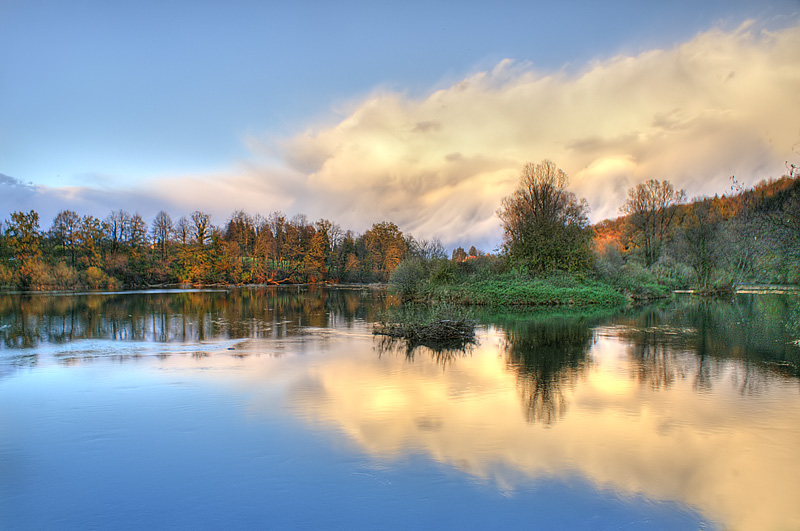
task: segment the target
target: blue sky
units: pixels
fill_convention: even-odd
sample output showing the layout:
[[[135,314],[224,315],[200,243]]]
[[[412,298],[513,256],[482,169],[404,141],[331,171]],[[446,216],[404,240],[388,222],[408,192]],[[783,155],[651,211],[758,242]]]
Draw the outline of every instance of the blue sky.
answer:
[[[799,1],[590,2],[439,2],[431,5],[421,2],[49,2],[0,0],[0,218],[15,210],[37,209],[45,228],[63,207],[100,217],[120,207],[148,218],[165,208],[175,219],[197,209],[209,212],[218,225],[237,208],[264,215],[274,210],[327,218],[361,232],[377,221],[391,220],[418,237],[439,237],[449,246],[474,242],[489,250],[500,241],[499,221],[493,216],[501,198],[512,191],[522,163],[550,158],[570,174],[574,191],[589,200],[595,221],[615,214],[627,187],[650,176],[670,179],[693,195],[727,192],[727,177],[735,172],[745,183],[778,176],[800,137],[800,126],[772,128],[768,117],[799,121],[797,100],[800,53],[791,49],[798,32]],[[666,163],[685,156],[692,168]],[[707,140],[721,135],[725,139],[721,146]],[[762,108],[767,100],[784,108]]]

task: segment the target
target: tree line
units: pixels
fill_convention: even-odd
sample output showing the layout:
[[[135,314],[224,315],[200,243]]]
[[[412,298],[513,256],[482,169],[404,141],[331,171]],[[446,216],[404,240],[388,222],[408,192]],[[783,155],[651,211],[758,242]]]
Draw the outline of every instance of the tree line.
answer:
[[[324,219],[311,223],[304,214],[289,218],[281,212],[252,216],[242,211],[234,212],[222,226],[214,226],[208,213],[196,211],[175,221],[164,211],[159,212],[148,225],[138,213],[115,210],[103,219],[63,209],[54,219],[50,228],[44,230],[37,212],[13,212],[0,233],[0,284],[29,289],[48,289],[142,287],[179,283],[202,284],[258,284],[386,281],[397,264],[410,254],[444,256],[444,250],[438,241],[419,240],[403,234],[393,222],[379,222],[362,234],[342,230],[338,225]]]
[[[31,289],[52,289],[140,287],[174,284],[259,284],[387,281],[400,263],[411,257],[439,265],[429,269],[444,282],[454,279],[459,267],[472,271],[486,265],[494,273],[513,270],[538,277],[556,272],[595,277],[622,288],[650,283],[673,288],[694,286],[707,291],[746,281],[800,284],[800,172],[794,166],[786,176],[747,189],[732,177],[731,194],[687,201],[685,190],[676,190],[670,182],[651,179],[630,189],[617,219],[590,225],[588,202],[567,190],[568,176],[551,161],[523,166],[518,189],[503,201],[497,213],[503,227],[503,241],[498,253],[490,256],[474,247],[454,249],[449,260],[439,240],[420,240],[405,234],[392,222],[382,221],[360,235],[325,219],[313,222],[301,213],[290,218],[278,211],[263,217],[236,210],[222,226],[213,225],[209,214],[197,210],[174,221],[166,211],[159,212],[148,225],[139,214],[116,209],[102,219],[64,209],[54,218],[49,229],[43,229],[37,212],[13,212],[0,228],[0,285]]]
[[[658,284],[672,288],[693,287],[707,291],[728,289],[740,282],[800,283],[800,170],[794,166],[780,179],[762,181],[751,189],[744,188],[733,176],[730,195],[696,198],[687,202],[685,190],[676,190],[669,181],[649,180],[629,189],[617,219],[603,221],[591,227],[588,221],[588,203],[566,190],[567,175],[549,160],[538,164],[528,164],[522,169],[518,190],[504,199],[498,214],[504,226],[503,252],[514,266],[537,275],[558,271],[594,275],[619,286]]]

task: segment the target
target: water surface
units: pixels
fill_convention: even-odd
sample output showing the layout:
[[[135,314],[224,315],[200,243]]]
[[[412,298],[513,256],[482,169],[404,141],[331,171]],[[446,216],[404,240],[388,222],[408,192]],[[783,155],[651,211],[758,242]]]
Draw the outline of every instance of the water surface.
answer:
[[[387,528],[784,529],[800,528],[800,406],[797,299],[784,295],[752,295],[712,302],[686,297],[665,305],[613,315],[533,313],[480,313],[479,344],[461,351],[437,351],[373,337],[371,326],[390,302],[381,290],[293,287],[214,291],[0,296],[0,525],[3,529],[280,528]]]

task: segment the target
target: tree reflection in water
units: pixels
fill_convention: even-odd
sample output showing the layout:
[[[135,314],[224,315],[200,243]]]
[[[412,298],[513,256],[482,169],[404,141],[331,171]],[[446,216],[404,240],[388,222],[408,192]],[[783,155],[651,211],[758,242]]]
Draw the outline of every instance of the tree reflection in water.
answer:
[[[682,297],[668,304],[642,310],[620,319],[622,337],[631,343],[630,352],[639,382],[654,389],[668,388],[678,379],[692,378],[694,388],[701,392],[709,391],[719,378],[723,368],[732,360],[740,361],[735,366],[733,378],[742,394],[762,392],[772,374],[800,376],[800,349],[792,318],[798,311],[800,298],[789,295],[753,295],[741,294],[729,300],[723,300],[694,297]]]
[[[27,349],[45,343],[66,343],[81,339],[102,339],[122,341],[193,342],[218,339],[261,338],[280,338],[301,334],[310,327],[351,326],[356,320],[371,320],[385,306],[387,297],[381,290],[363,289],[330,289],[320,286],[291,286],[199,291],[171,291],[69,294],[14,294],[0,295],[0,343],[6,349]]]
[[[428,345],[416,344],[404,339],[387,336],[376,335],[374,341],[379,357],[384,355],[405,356],[408,361],[413,362],[416,357],[422,355],[428,355],[437,365],[441,365],[443,369],[456,360],[471,355],[476,345],[471,343],[463,345]]]
[[[592,343],[593,333],[585,319],[578,317],[560,317],[531,321],[519,321],[502,325],[506,335],[505,346],[507,366],[517,373],[517,383],[529,422],[553,423],[565,414],[567,409],[566,388],[572,387],[589,365],[587,354]]]

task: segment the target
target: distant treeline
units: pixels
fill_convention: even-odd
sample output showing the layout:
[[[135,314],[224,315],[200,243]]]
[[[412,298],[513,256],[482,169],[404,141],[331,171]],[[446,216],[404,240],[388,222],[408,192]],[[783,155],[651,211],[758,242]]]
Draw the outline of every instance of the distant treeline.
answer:
[[[363,234],[346,231],[328,220],[310,222],[303,214],[288,218],[278,211],[264,217],[236,211],[223,226],[213,226],[209,214],[197,211],[174,222],[167,212],[159,212],[148,226],[140,214],[117,210],[102,219],[65,210],[56,216],[49,229],[43,230],[37,212],[14,212],[6,222],[0,240],[0,285],[31,289],[50,289],[142,287],[178,283],[203,284],[257,284],[386,281],[396,265],[411,253],[426,255],[444,255],[439,242],[419,241],[402,233],[394,223],[378,222]]]
[[[459,264],[490,259],[492,272],[518,270],[535,276],[557,270],[592,276],[616,285],[655,282],[672,287],[696,286],[706,290],[743,281],[794,283],[800,282],[800,178],[792,175],[744,189],[733,180],[733,194],[685,202],[683,191],[675,191],[668,182],[648,181],[629,191],[628,201],[619,210],[626,215],[589,226],[585,214],[585,202],[563,192],[560,210],[530,209],[530,192],[538,195],[543,181],[531,173],[528,185],[504,201],[501,216],[505,230],[504,248],[498,256],[488,256],[473,247],[468,252],[459,247],[448,257],[439,240],[420,240],[402,233],[393,222],[380,222],[360,235],[325,219],[311,222],[303,214],[289,218],[279,211],[264,216],[235,211],[222,226],[213,226],[209,215],[198,210],[175,221],[164,210],[148,224],[139,214],[118,210],[101,219],[64,209],[46,230],[36,211],[14,212],[0,226],[0,286],[28,289],[108,289],[176,284],[244,284],[385,282],[404,259],[411,258]],[[547,162],[540,166],[552,174],[557,169]],[[567,177],[558,175],[561,189]]]

